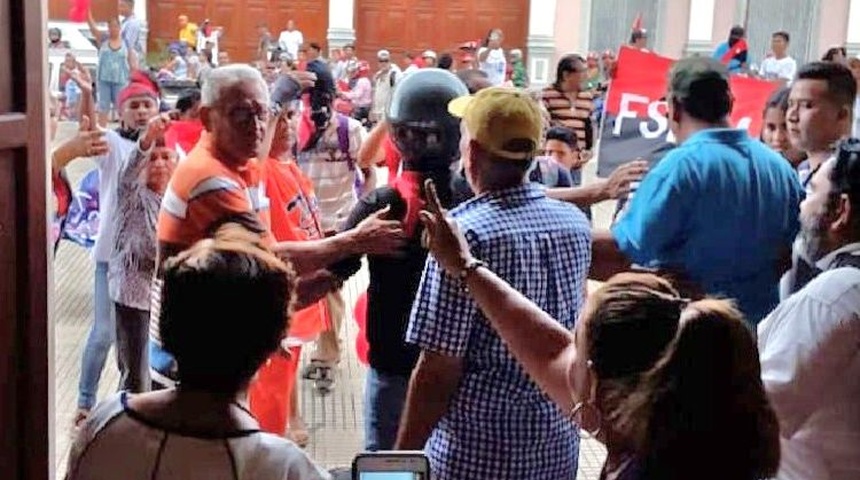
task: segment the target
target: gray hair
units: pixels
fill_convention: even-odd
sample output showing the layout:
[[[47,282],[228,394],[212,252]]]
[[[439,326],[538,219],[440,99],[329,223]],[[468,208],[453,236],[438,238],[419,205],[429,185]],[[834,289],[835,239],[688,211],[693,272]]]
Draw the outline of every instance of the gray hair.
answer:
[[[265,95],[265,101],[268,105],[268,89],[260,71],[250,66],[241,64],[234,64],[215,68],[209,72],[204,81],[201,88],[201,106],[205,106],[210,107],[219,101],[222,91],[228,88],[246,82],[257,84]]]
[[[522,50],[518,49],[513,49],[509,52],[512,57],[521,58],[523,57],[523,53]]]

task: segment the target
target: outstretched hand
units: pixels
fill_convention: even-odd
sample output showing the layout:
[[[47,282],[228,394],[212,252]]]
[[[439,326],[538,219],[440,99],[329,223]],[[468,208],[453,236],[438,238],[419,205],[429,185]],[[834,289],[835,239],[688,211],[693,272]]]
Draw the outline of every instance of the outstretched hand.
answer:
[[[397,254],[402,246],[406,244],[408,238],[400,221],[385,219],[390,210],[390,205],[374,213],[366,218],[355,227],[355,245],[360,254],[393,256]]]
[[[109,152],[109,147],[107,142],[104,137],[106,132],[93,124],[88,116],[83,115],[79,123],[79,129],[78,134],[73,141],[74,143],[75,158],[80,157],[95,157],[104,155]]]
[[[472,257],[466,239],[460,231],[455,220],[450,218],[442,207],[437,194],[434,182],[428,179],[425,183],[425,192],[427,209],[420,211],[420,218],[425,227],[423,243],[431,252],[441,266],[452,276],[457,276]]]
[[[152,146],[153,142],[163,139],[166,131],[171,124],[172,120],[176,116],[174,112],[166,112],[158,115],[149,120],[143,136],[141,139],[141,148],[147,150]]]
[[[632,183],[641,181],[648,171],[648,162],[640,158],[634,161],[629,162],[617,168],[607,179],[604,185],[605,196],[611,199],[618,199],[628,194],[631,190]]]

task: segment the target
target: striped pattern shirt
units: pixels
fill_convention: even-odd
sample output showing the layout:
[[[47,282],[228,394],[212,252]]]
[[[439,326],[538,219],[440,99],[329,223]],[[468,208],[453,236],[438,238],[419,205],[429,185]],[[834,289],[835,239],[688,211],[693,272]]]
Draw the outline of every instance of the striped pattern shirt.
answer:
[[[581,91],[577,93],[575,101],[571,100],[566,94],[554,86],[549,86],[542,91],[542,100],[551,117],[551,126],[558,126],[568,128],[575,132],[580,150],[590,150],[594,143],[591,117],[594,109],[594,96],[592,92],[586,91]]]
[[[214,157],[211,150],[211,137],[204,131],[199,142],[184,161],[178,165],[165,192],[158,221],[157,233],[159,242],[185,247],[210,236],[214,227],[220,222],[231,217],[247,221],[264,232],[268,231],[268,213],[269,203],[260,180],[259,168],[256,159],[251,159],[244,166],[234,168],[223,163]]]
[[[228,166],[213,156],[210,135],[204,131],[199,141],[184,160],[178,164],[163,197],[157,225],[157,237],[159,242],[183,248],[190,247],[195,243],[211,236],[216,226],[227,219],[234,219],[262,232],[266,241],[273,242],[269,227],[269,201],[261,181],[257,159],[250,159],[247,164],[237,168]],[[159,328],[161,309],[161,293],[163,281],[157,276],[152,283],[150,317],[150,370],[153,380],[165,386],[173,386],[176,379],[176,364],[171,355],[163,349]]]

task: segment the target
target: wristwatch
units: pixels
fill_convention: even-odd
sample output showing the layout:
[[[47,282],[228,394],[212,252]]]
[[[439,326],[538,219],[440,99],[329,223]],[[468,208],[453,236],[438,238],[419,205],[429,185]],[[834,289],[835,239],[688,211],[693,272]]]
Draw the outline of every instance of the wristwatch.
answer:
[[[475,258],[470,258],[465,264],[458,274],[458,277],[461,282],[464,282],[470,274],[476,270],[481,267],[487,267],[486,263],[480,260]]]

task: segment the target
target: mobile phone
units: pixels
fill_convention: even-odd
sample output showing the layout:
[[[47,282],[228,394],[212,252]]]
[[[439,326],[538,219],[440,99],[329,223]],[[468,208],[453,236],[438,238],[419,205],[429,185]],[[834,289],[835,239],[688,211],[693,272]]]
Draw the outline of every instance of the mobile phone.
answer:
[[[381,452],[371,452],[359,454],[354,460],[352,466],[352,480],[430,480],[430,467],[429,460],[422,451],[383,451]]]

